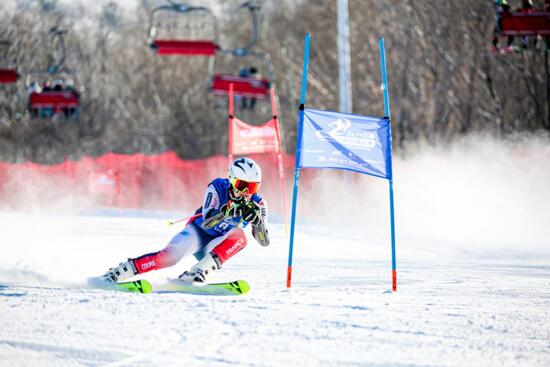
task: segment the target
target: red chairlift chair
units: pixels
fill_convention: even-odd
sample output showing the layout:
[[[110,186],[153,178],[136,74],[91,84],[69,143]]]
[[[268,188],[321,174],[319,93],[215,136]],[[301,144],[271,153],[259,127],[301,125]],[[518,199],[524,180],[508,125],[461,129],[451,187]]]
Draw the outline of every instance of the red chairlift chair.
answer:
[[[227,73],[218,73],[211,76],[209,83],[210,92],[215,95],[222,96],[228,96],[230,84],[233,84],[234,95],[238,97],[261,99],[267,99],[269,96],[269,91],[273,78],[273,74],[272,65],[268,53],[253,53],[239,48],[239,53],[235,53],[234,50],[226,51],[222,50],[223,53],[240,58],[247,57],[251,57],[255,60],[247,60],[249,65],[262,65],[261,70],[263,70],[263,76],[255,75],[255,73],[248,72],[243,75],[238,75]],[[251,67],[245,69],[253,69]]]
[[[208,8],[191,6],[184,4],[177,4],[170,1],[170,5],[159,6],[152,11],[150,15],[149,37],[148,42],[149,47],[155,51],[159,55],[203,56],[215,56],[219,48],[217,40],[217,22],[215,17]],[[157,27],[155,27],[155,17],[161,18],[169,14],[179,14],[183,17],[189,15],[194,12],[203,13],[211,18],[212,30],[211,39],[196,39],[156,38],[157,32]]]
[[[527,13],[517,12],[503,12],[501,20],[501,28],[500,32],[502,35],[519,36],[550,35],[550,12],[546,11],[536,11]]]
[[[195,41],[170,40],[166,40],[156,39],[158,40],[153,40],[150,46],[158,55],[174,55],[197,56],[213,56],[216,54],[218,47],[215,42],[199,40]]]
[[[26,86],[29,91],[29,99],[28,106],[31,117],[44,117],[49,118],[56,114],[63,112],[68,117],[79,117],[80,97],[79,92],[75,90],[72,82],[72,78],[68,74],[68,69],[64,68],[66,53],[64,38],[65,31],[57,28],[53,28],[49,31],[58,42],[59,46],[59,51],[57,57],[51,57],[51,59],[56,61],[53,65],[49,65],[46,71],[41,71],[27,74],[26,79]],[[33,75],[40,75],[34,80],[42,80],[46,79],[46,83],[51,84],[47,87],[43,88],[38,86],[38,81],[30,82]],[[58,77],[53,82],[50,80]],[[43,77],[46,73],[46,78]],[[71,82],[69,87],[69,80]]]
[[[269,97],[270,82],[272,79],[272,68],[271,61],[267,53],[251,51],[255,48],[259,38],[258,13],[260,6],[249,1],[245,1],[237,10],[248,10],[251,18],[252,32],[250,38],[245,46],[219,50],[219,54],[229,56],[240,60],[241,65],[247,57],[255,60],[254,61],[248,60],[247,64],[259,64],[263,65],[262,69],[266,76],[261,78],[249,73],[242,75],[237,75],[226,73],[217,73],[210,77],[209,88],[211,93],[220,96],[228,96],[230,84],[233,84],[233,91],[235,96],[247,98],[264,99]]]
[[[225,74],[218,74],[213,76],[210,87],[212,92],[216,95],[228,96],[230,85],[233,84],[233,91],[235,95],[250,98],[265,99],[269,94],[270,82],[265,78],[260,79],[252,77],[242,77]]]
[[[8,50],[10,46],[10,42],[5,40],[0,40],[0,47],[2,50],[0,53],[1,62],[4,67],[0,69],[0,84],[12,84],[17,82],[19,75],[14,67],[8,67],[13,65],[8,62],[7,64],[3,63],[8,59],[6,55],[8,52],[3,49]]]
[[[0,69],[0,84],[11,84],[16,83],[19,77],[19,74],[18,74],[16,69]]]
[[[68,108],[76,108],[80,106],[79,96],[76,91],[44,91],[40,92],[32,92],[29,96],[30,109],[35,110],[46,108],[52,109],[54,113],[59,113]]]

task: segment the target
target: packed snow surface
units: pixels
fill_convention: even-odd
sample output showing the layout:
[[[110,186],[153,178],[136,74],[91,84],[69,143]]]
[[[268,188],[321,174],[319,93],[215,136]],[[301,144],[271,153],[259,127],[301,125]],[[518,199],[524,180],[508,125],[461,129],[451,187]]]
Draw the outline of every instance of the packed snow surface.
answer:
[[[181,227],[165,224],[183,213],[119,212],[63,214],[59,213],[0,212],[0,307],[0,366],[499,366],[550,366],[550,237],[548,221],[550,169],[546,160],[537,155],[535,161],[511,153],[517,150],[484,145],[487,149],[469,154],[468,149],[430,153],[405,161],[396,159],[395,168],[398,291],[391,292],[391,259],[386,181],[348,176],[324,177],[317,186],[317,201],[311,192],[301,192],[295,242],[292,289],[285,288],[289,239],[281,219],[274,217],[270,225],[272,244],[265,249],[251,240],[246,248],[212,276],[212,281],[246,279],[252,287],[249,294],[242,296],[200,296],[177,293],[132,294],[84,287],[87,277],[98,275],[127,258],[161,249]],[[186,258],[172,268],[143,275],[155,286],[187,269],[194,261]]]

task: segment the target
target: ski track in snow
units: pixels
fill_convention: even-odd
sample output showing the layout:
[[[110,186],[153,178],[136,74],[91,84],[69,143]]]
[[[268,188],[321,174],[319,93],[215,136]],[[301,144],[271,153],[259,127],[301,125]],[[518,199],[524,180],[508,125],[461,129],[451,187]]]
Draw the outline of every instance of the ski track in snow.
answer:
[[[161,248],[177,229],[156,218],[61,216],[36,217],[4,212],[1,219],[6,226],[2,233],[3,253],[0,263],[0,353],[2,366],[391,366],[550,366],[550,255],[549,251],[509,250],[496,252],[481,248],[465,248],[445,242],[403,237],[398,240],[398,291],[392,294],[389,240],[386,233],[370,235],[367,244],[358,229],[339,236],[321,225],[299,224],[294,255],[293,288],[285,289],[288,242],[281,224],[272,225],[273,245],[264,249],[251,240],[244,252],[226,264],[213,280],[247,279],[251,285],[250,293],[241,297],[200,296],[172,293],[144,295],[91,289],[82,286],[88,276],[97,275],[126,258]],[[169,276],[175,276],[192,263],[185,260],[173,268],[145,275],[154,284]],[[22,232],[20,223],[36,223],[32,231]]]

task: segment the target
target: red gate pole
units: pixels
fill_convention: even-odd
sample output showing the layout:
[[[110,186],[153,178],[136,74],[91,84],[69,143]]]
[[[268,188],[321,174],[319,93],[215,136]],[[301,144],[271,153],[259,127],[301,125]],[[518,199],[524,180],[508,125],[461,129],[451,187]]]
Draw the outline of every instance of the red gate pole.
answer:
[[[233,160],[233,126],[234,110],[233,83],[231,83],[229,87],[229,106],[228,129],[228,159],[229,161],[227,166],[229,167],[231,164]]]
[[[275,124],[277,144],[277,151],[275,152],[277,155],[279,175],[280,181],[282,206],[284,222],[285,232],[286,236],[289,234],[288,223],[288,217],[286,188],[283,163],[282,158],[282,149],[280,133],[278,119],[278,113],[275,98],[274,88],[270,88],[271,104],[272,102],[273,119],[275,120]]]

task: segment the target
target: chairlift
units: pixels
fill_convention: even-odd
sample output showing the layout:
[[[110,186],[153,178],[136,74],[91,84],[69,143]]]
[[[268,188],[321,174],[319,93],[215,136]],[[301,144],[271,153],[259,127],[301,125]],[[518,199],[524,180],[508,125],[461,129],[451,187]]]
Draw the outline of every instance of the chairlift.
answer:
[[[490,51],[494,55],[504,55],[523,52],[526,48],[526,37],[546,36],[550,35],[550,11],[532,10],[526,11],[512,12],[508,10],[504,10],[498,14],[498,23],[493,38],[493,46]],[[524,40],[521,48],[513,45],[513,38],[520,35]],[[498,37],[508,37],[507,47],[498,47]]]
[[[506,12],[502,13],[500,34],[504,36],[527,36],[546,35],[550,35],[550,11],[534,11],[532,12]]]
[[[229,96],[229,88],[232,83],[234,95],[249,98],[253,97],[259,99],[265,99],[269,97],[269,91],[273,77],[273,73],[271,61],[267,53],[248,52],[250,53],[240,57],[242,62],[247,62],[247,65],[254,65],[258,68],[261,64],[261,77],[255,75],[255,73],[241,74],[236,74],[224,73],[214,74],[209,82],[210,90],[214,95],[225,96]],[[251,68],[248,66],[240,70]]]
[[[67,81],[71,80],[63,71],[56,74],[50,74],[45,81],[42,73],[28,73],[26,80],[26,84],[29,95],[29,102],[28,106],[31,117],[52,118],[55,114],[64,113],[66,117],[78,117],[80,112],[80,93],[72,85],[68,85]],[[31,77],[38,75],[41,77],[42,85],[37,84],[36,82],[31,82],[31,79],[40,79]]]
[[[163,5],[156,8],[150,13],[148,46],[159,55],[205,56],[215,56],[218,49],[218,39],[217,22],[215,16],[208,8],[199,6],[192,6],[184,4],[180,4],[169,1],[170,5]],[[203,38],[187,39],[182,39],[177,33],[178,30],[192,25],[190,19],[192,16],[200,14],[207,17],[211,26],[211,30],[200,36]],[[169,24],[169,20],[173,20],[173,24]],[[160,29],[163,34],[158,35]]]
[[[16,83],[19,78],[19,75],[16,68],[14,68],[4,67],[8,65],[3,65],[1,66],[0,67],[0,84],[11,84]],[[10,44],[6,41],[0,41],[0,47],[3,48],[8,48]],[[2,52],[2,57],[6,59],[8,58],[3,55],[6,53]]]
[[[32,117],[37,117],[50,118],[57,114],[62,112],[68,117],[78,117],[80,104],[80,94],[72,84],[68,85],[68,81],[73,80],[67,75],[68,71],[64,66],[66,55],[66,50],[64,40],[64,35],[66,31],[53,28],[50,32],[58,42],[59,46],[59,55],[56,59],[50,55],[53,62],[48,65],[45,71],[28,73],[25,84],[29,93],[29,112]],[[31,81],[31,79],[42,81],[43,85],[38,85],[36,81]]]
[[[218,74],[213,76],[211,83],[211,90],[215,95],[228,96],[230,85],[233,84],[234,94],[242,97],[264,99],[269,94],[270,83],[267,78],[258,79],[251,77],[242,77],[226,74]]]
[[[80,103],[78,94],[74,91],[43,91],[39,92],[32,92],[29,96],[30,108],[33,110],[50,109],[55,114],[66,111],[69,109],[74,109],[78,108]]]
[[[220,50],[224,53],[229,53],[236,57],[240,56],[244,56],[248,54],[256,45],[259,39],[258,13],[261,9],[260,5],[257,4],[251,1],[246,1],[237,8],[237,11],[244,9],[248,10],[248,12],[251,18],[252,26],[252,34],[250,39],[247,44],[243,47],[237,47],[226,49]]]
[[[11,84],[16,83],[19,77],[19,75],[16,69],[2,69],[4,68],[0,69],[0,84]]]
[[[57,58],[50,54],[49,56],[51,60],[47,68],[47,72],[51,75],[57,73],[61,70],[64,65],[66,58],[66,48],[65,44],[64,35],[68,32],[65,30],[59,29],[56,27],[50,28],[50,33],[52,34],[53,40],[51,44],[53,45],[57,42],[59,48]]]
[[[229,87],[233,83],[233,92],[235,96],[250,98],[265,99],[269,97],[269,91],[273,74],[273,70],[270,58],[267,53],[253,51],[259,39],[258,22],[258,13],[260,6],[248,0],[240,6],[238,10],[247,9],[251,17],[252,25],[252,34],[250,39],[245,46],[225,49],[220,49],[218,53],[221,56],[228,56],[234,59],[239,59],[241,63],[245,62],[249,65],[261,65],[262,72],[263,77],[258,77],[254,75],[238,75],[227,73],[219,73],[215,74],[210,78],[209,89],[214,95],[225,96],[229,96]]]

